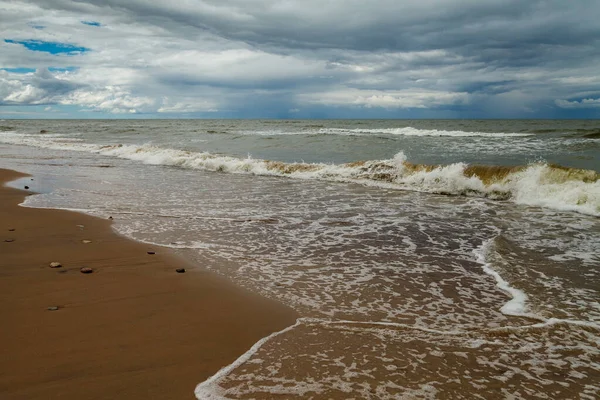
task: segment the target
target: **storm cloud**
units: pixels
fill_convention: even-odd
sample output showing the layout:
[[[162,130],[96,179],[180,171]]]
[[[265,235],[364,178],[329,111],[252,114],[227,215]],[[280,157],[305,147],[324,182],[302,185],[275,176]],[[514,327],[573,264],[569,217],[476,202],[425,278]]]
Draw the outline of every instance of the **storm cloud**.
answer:
[[[100,0],[96,1],[49,0],[34,2],[0,1],[0,109],[26,111],[29,105],[50,104],[75,118],[79,110],[96,112],[98,116],[259,117],[283,117],[488,118],[492,117],[529,118],[600,117],[600,25],[595,21],[600,9],[598,1],[434,0],[405,1],[313,0],[192,0],[173,2]]]

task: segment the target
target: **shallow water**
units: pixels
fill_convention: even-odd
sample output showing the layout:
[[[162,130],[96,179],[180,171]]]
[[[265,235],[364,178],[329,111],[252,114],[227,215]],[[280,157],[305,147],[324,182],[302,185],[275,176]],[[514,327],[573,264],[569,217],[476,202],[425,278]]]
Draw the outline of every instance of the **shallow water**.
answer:
[[[0,131],[0,166],[34,173],[32,189],[42,194],[28,197],[26,206],[76,209],[103,217],[114,216],[116,231],[138,240],[170,247],[199,264],[255,291],[294,307],[302,317],[295,326],[257,345],[237,363],[197,388],[198,398],[486,398],[596,398],[600,397],[600,180],[600,150],[598,139],[583,137],[599,129],[595,121],[27,121],[3,121],[11,130]],[[467,175],[468,163],[492,166],[522,166],[507,173]]]

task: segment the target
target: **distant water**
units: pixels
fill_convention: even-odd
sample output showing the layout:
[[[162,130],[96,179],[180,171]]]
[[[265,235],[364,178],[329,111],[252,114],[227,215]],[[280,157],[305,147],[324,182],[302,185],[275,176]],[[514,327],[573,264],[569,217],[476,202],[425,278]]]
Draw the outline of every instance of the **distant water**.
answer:
[[[600,121],[294,121],[168,120],[162,121],[0,121],[0,166],[29,172],[37,176],[30,186],[41,194],[27,198],[26,206],[74,209],[103,217],[114,216],[118,232],[144,242],[166,246],[245,287],[294,307],[302,317],[294,326],[260,342],[235,363],[196,388],[198,398],[330,398],[391,399],[600,398]]]

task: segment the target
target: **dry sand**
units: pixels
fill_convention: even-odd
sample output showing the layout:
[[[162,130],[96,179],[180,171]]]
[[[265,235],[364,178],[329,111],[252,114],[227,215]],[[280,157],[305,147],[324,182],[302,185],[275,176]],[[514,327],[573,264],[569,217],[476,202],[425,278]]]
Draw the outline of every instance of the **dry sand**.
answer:
[[[243,290],[223,279],[198,267],[192,267],[165,250],[134,242],[115,234],[109,221],[69,211],[33,209],[18,206],[28,193],[0,186],[0,377],[0,399],[46,399],[194,399],[194,386],[233,361],[261,338],[294,323],[296,314],[286,307]],[[24,175],[12,171],[0,170],[0,185]],[[78,270],[84,266],[94,268],[93,274],[83,274]],[[54,261],[62,262],[63,268],[51,269],[48,264]],[[186,267],[187,273],[177,274],[175,268]],[[55,312],[47,309],[54,306],[60,307]]]

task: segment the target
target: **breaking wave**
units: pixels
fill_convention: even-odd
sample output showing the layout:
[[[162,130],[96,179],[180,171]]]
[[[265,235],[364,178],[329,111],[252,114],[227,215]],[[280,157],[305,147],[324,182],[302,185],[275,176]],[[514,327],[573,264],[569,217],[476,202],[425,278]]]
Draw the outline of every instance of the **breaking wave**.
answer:
[[[7,133],[0,133],[0,141],[9,144],[26,145],[59,150],[81,151],[132,160],[155,165],[164,165],[218,172],[287,177],[299,179],[357,183],[370,186],[451,195],[482,197],[500,200],[510,200],[518,204],[547,207],[559,210],[573,211],[600,217],[600,173],[590,170],[578,169],[538,162],[527,165],[510,167],[501,166],[472,165],[461,162],[445,165],[414,164],[408,161],[401,151],[393,159],[361,161],[342,164],[312,163],[289,163],[250,158],[240,158],[203,152],[194,152],[168,148],[163,148],[148,144],[142,145],[110,145],[88,144],[75,141],[71,138],[65,138]]]
[[[430,129],[418,129],[411,127],[404,127],[400,128],[359,129],[329,128],[320,129],[317,133],[326,134],[355,135],[387,134],[405,136],[430,136],[439,137],[443,136],[448,137],[481,137],[496,138],[533,136],[533,133],[513,133],[491,132],[483,132],[453,131]]]
[[[419,129],[411,127],[391,128],[374,128],[376,129],[358,128],[351,129],[345,128],[326,128],[316,125],[311,125],[302,130],[296,130],[282,131],[283,130],[244,131],[236,132],[244,135],[267,136],[304,135],[329,135],[352,136],[365,136],[382,135],[405,136],[462,137],[476,137],[497,138],[534,136],[534,133],[519,133],[485,132],[453,131],[430,129]]]
[[[583,135],[582,136],[583,138],[592,139],[600,139],[600,130],[595,130],[597,131],[590,132]]]

